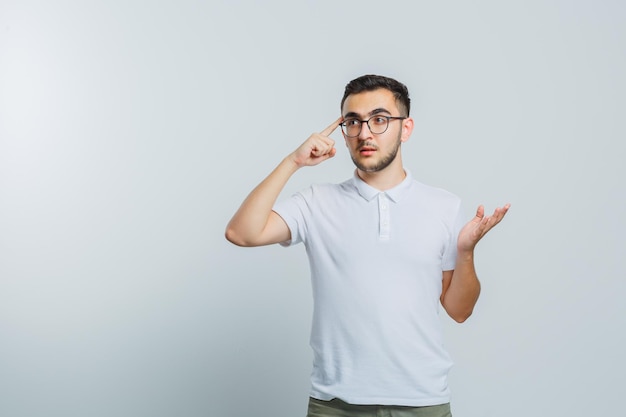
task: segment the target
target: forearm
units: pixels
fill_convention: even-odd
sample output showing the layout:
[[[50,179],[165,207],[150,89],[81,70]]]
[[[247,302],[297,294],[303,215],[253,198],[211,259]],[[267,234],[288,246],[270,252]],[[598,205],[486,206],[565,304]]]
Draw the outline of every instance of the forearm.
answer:
[[[255,246],[263,244],[272,243],[264,241],[264,233],[274,205],[280,193],[291,176],[296,172],[299,167],[290,156],[282,160],[280,164],[252,191],[244,201],[229,223],[226,230],[226,238],[233,243],[242,246]]]
[[[287,225],[277,214],[273,214],[272,209],[280,193],[289,179],[300,167],[316,165],[334,156],[336,152],[333,141],[329,136],[339,125],[342,118],[340,117],[329,126],[321,132],[313,134],[293,152],[285,158],[281,162],[267,178],[256,187],[244,201],[229,223],[226,230],[226,238],[233,243],[242,246],[258,246],[281,242],[290,238],[290,231]]]
[[[471,315],[480,293],[480,284],[475,270],[474,261],[474,255],[473,251],[464,251],[458,253],[455,268],[449,286],[446,291],[443,298],[442,303],[448,314],[457,322],[463,322]]]

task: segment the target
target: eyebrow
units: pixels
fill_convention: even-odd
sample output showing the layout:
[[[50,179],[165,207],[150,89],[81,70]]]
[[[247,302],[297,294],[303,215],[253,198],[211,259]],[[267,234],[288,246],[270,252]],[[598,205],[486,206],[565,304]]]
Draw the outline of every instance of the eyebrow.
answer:
[[[391,114],[391,112],[384,108],[376,108],[368,113],[368,116],[372,116],[376,114],[383,113]],[[354,117],[359,118],[360,116],[358,113],[354,112],[349,112],[343,117],[345,118]]]

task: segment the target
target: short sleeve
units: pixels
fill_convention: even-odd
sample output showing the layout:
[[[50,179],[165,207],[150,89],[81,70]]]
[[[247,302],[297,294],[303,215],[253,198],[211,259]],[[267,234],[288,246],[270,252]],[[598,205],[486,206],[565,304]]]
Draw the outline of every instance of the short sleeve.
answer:
[[[291,236],[291,240],[279,243],[283,246],[288,247],[306,241],[306,223],[307,213],[310,212],[306,197],[308,191],[299,192],[286,199],[279,202],[274,205],[273,210],[275,212],[284,220],[290,230]]]
[[[456,212],[452,219],[451,223],[449,241],[445,251],[444,252],[442,260],[442,271],[454,270],[456,264],[458,235],[465,223],[465,217],[463,208],[459,201],[457,205]]]

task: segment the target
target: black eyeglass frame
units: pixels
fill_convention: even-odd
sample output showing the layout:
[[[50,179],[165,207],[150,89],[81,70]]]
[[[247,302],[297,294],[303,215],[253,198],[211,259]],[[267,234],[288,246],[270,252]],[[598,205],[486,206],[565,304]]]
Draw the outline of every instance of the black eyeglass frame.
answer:
[[[385,133],[389,126],[389,122],[392,120],[403,120],[409,117],[398,117],[382,115],[375,115],[366,120],[362,120],[355,118],[348,118],[348,120],[360,122],[360,127],[358,133],[355,135],[349,135],[346,133],[347,127],[345,121],[339,123],[342,129],[342,133],[349,138],[355,138],[359,136],[362,131],[363,122],[368,124],[368,129],[374,134],[381,134]],[[369,123],[371,119],[376,118],[382,118],[387,118],[387,124],[385,129],[381,132],[373,132],[371,127]]]

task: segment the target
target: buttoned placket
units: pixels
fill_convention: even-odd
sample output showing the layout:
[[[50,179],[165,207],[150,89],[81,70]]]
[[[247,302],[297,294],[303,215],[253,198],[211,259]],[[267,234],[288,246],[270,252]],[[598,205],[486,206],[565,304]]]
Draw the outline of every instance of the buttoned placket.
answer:
[[[385,193],[378,193],[379,219],[379,240],[388,240],[390,237],[390,201]]]

